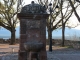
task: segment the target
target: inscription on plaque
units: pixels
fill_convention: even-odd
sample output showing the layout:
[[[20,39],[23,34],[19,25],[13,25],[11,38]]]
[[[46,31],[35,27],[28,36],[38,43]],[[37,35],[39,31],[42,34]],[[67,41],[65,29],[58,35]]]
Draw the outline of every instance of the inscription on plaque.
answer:
[[[41,21],[37,20],[32,21],[34,20],[28,20],[26,24],[27,28],[29,29],[36,28],[40,28],[40,22]]]
[[[27,40],[31,41],[36,40],[41,40],[39,39],[40,37],[40,31],[35,30],[37,31],[31,30],[33,31],[29,30],[26,32],[27,36]]]

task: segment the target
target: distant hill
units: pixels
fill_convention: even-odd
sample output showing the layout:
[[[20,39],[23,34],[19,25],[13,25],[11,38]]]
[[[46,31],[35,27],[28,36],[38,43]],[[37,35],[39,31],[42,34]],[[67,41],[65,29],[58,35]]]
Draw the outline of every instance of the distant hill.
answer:
[[[73,28],[71,29],[66,27],[65,30],[65,35],[68,36],[74,36],[72,35],[80,36],[80,30],[75,29]],[[61,35],[62,33],[62,29],[58,29],[53,31],[53,36],[63,36]]]
[[[11,37],[11,32],[6,29],[2,27],[1,29],[0,27],[0,38],[2,38],[7,39]],[[17,27],[16,30],[16,38],[19,38],[19,28],[21,27]]]
[[[65,37],[68,41],[69,39],[72,40],[74,39],[75,41],[75,39],[80,40],[80,30],[78,30],[73,28],[71,29],[66,27],[65,30]],[[62,37],[62,29],[59,29],[55,30],[52,32],[53,36],[53,39],[61,39]]]
[[[67,28],[65,30],[65,36],[67,37],[74,36],[74,35],[78,37],[80,37],[80,30],[75,29],[71,29]],[[4,28],[0,28],[0,38],[10,38],[11,34],[9,31]],[[55,30],[52,32],[53,36],[53,38],[61,38],[62,34],[62,29],[59,29]],[[20,26],[16,27],[16,38],[19,38],[20,34],[20,27],[18,27]],[[47,30],[46,29],[46,39],[48,35]]]

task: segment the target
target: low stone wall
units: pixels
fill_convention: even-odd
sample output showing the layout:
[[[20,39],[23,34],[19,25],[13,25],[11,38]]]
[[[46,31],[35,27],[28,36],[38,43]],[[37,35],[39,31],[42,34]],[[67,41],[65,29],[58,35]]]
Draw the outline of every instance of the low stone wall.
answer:
[[[0,39],[0,44],[9,43],[10,43],[10,40],[12,39]],[[16,39],[16,43],[19,43],[19,39]]]
[[[64,44],[66,45],[64,46],[70,46],[77,49],[80,49],[80,41],[77,41],[65,40]],[[61,46],[62,42],[62,40],[58,39],[53,39],[52,42],[53,45]],[[3,39],[0,39],[0,44],[9,43],[10,43],[10,39],[5,39],[7,40]],[[46,39],[46,44],[49,45],[49,41],[47,40]],[[19,39],[16,39],[16,43],[19,43]]]
[[[65,46],[69,46],[77,49],[80,49],[80,41],[77,41],[65,40],[64,43]],[[58,39],[53,39],[52,41],[52,45],[54,45],[61,46],[62,44],[62,40]],[[49,44],[49,43],[48,39],[46,43]]]

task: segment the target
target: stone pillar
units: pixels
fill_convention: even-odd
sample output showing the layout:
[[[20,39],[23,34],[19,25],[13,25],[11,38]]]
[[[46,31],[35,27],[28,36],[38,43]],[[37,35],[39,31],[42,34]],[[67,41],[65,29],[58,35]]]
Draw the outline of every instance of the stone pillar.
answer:
[[[32,2],[33,3],[30,5],[25,5],[27,6],[23,7],[21,13],[18,13],[18,17],[20,21],[20,39],[19,52],[18,56],[19,60],[29,60],[29,56],[27,56],[31,54],[32,53],[29,53],[33,51],[27,52],[29,51],[26,51],[24,47],[24,43],[28,42],[31,41],[29,42],[36,41],[43,43],[43,46],[39,52],[37,52],[39,56],[39,59],[42,60],[47,60],[46,45],[46,19],[47,19],[49,15],[43,12],[46,12],[42,10],[41,11],[37,11],[37,8],[39,10],[38,6],[39,7],[41,8],[39,9],[43,9],[41,5],[37,4],[34,4],[34,7],[33,5],[32,5],[34,3]],[[33,6],[33,8],[36,6],[37,7],[35,11],[35,9],[31,12],[30,13],[29,7],[32,7]],[[26,8],[27,7],[29,8]]]

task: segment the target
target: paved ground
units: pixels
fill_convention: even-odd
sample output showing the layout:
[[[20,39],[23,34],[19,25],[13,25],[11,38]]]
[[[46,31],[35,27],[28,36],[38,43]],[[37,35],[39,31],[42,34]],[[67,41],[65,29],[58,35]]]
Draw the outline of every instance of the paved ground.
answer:
[[[48,60],[80,60],[80,51],[55,51],[57,52],[54,51],[52,52],[47,52]]]
[[[49,57],[48,60],[80,60],[80,54],[54,54],[54,56],[53,57]]]
[[[53,51],[51,52],[48,51],[48,46],[46,47],[47,51],[47,60],[80,60],[80,50],[76,49],[69,48],[65,47],[53,46]],[[19,45],[18,44],[16,45],[11,46],[13,45],[7,45],[3,44],[5,45],[1,44],[0,45],[0,60],[14,60],[18,60],[18,56],[17,51],[18,53]],[[15,52],[16,52],[16,53],[15,54]],[[14,57],[15,57],[16,58],[14,58]],[[13,58],[13,59],[12,59],[12,58]]]
[[[69,48],[65,47],[53,46],[53,51],[51,52],[47,51],[49,52],[47,52],[48,60],[80,60],[80,50],[78,49]]]

